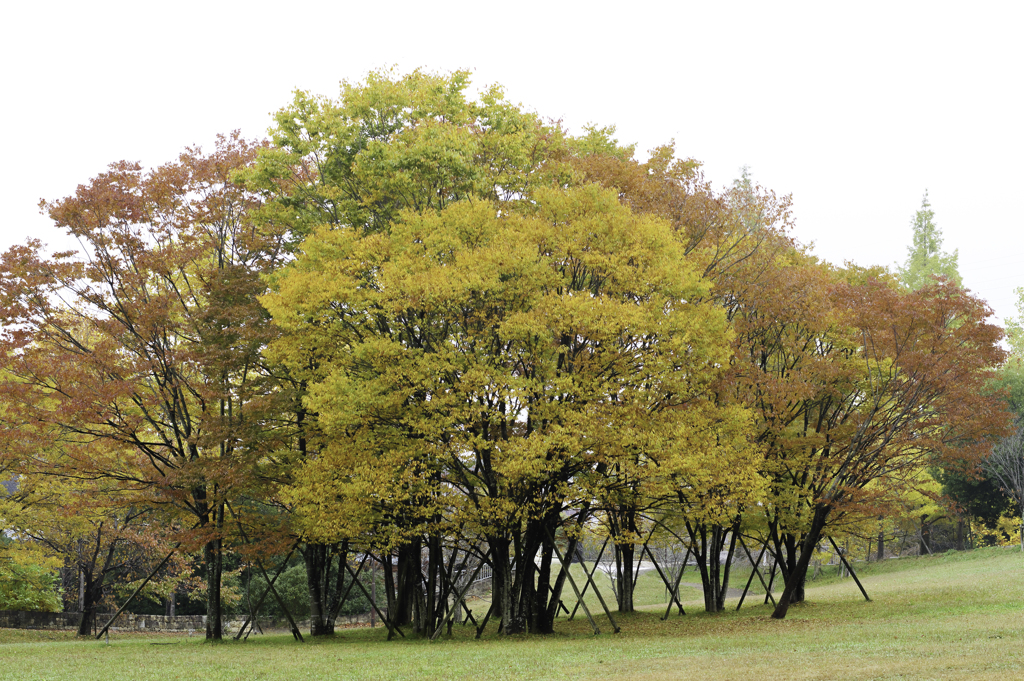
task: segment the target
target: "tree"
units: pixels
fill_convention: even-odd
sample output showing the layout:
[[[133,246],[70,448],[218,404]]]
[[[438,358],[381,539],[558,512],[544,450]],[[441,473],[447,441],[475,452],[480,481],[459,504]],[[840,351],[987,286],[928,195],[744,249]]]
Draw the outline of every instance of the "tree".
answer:
[[[989,475],[1000,483],[1003,492],[1014,501],[1021,511],[1022,539],[1022,551],[1024,551],[1024,422],[1018,419],[1014,432],[999,441],[994,447],[984,463],[985,470]]]
[[[807,505],[806,522],[797,560],[789,566],[785,588],[772,617],[784,617],[806,574],[807,565],[827,524],[851,513],[875,514],[871,506],[880,502],[879,491],[898,488],[924,466],[980,461],[986,449],[986,438],[1004,432],[1009,418],[997,397],[983,394],[989,370],[1000,363],[1004,355],[996,344],[1001,332],[985,321],[989,308],[948,281],[910,292],[900,291],[884,282],[852,272],[851,277],[834,285],[831,294],[846,334],[837,336],[831,364],[838,370],[807,405],[802,425],[786,433],[773,459],[798,493],[797,506]],[[881,479],[886,485],[872,486]]]
[[[400,78],[384,71],[371,73],[362,84],[344,83],[339,100],[313,97],[301,92],[276,116],[271,147],[261,152],[257,165],[245,174],[247,185],[272,197],[260,211],[262,221],[288,229],[289,248],[295,248],[318,229],[350,230],[358,234],[388,233],[403,211],[430,215],[458,201],[487,201],[497,206],[522,201],[534,184],[546,185],[555,174],[562,136],[558,129],[543,125],[537,117],[506,101],[499,87],[486,88],[475,102],[466,97],[469,72],[435,75],[417,71]],[[391,522],[373,538],[379,548],[398,552],[398,580],[389,594],[392,615],[398,624],[412,623],[415,612],[427,613],[414,602],[419,589],[420,547],[427,526],[434,528],[426,539],[436,560],[442,537],[427,520],[429,502],[410,491],[411,496],[383,511]],[[307,387],[324,379],[323,359],[317,353],[291,347],[277,365],[294,390],[295,456],[300,463],[319,456],[324,443],[318,414],[305,398]],[[333,532],[323,532],[324,522],[297,520],[307,544],[303,554],[325,554],[327,545],[362,536],[359,520],[367,515],[355,498],[348,521],[335,525]],[[323,583],[324,559],[308,561],[310,586]],[[326,606],[314,608],[313,612],[326,612]]]
[[[913,245],[908,248],[908,256],[903,265],[897,268],[899,276],[904,285],[913,291],[930,284],[934,276],[944,276],[959,286],[962,282],[958,269],[958,249],[951,254],[942,251],[942,232],[934,223],[934,213],[931,208],[926,191],[922,200],[922,204],[911,223],[913,234]]]
[[[61,607],[58,591],[59,582],[54,571],[59,567],[59,563],[43,552],[38,545],[30,541],[17,541],[4,534],[0,538],[0,610],[13,610],[59,612]],[[7,516],[9,511],[0,500],[0,512]]]
[[[309,401],[331,441],[290,495],[296,503],[316,504],[324,476],[340,474],[378,501],[379,513],[392,514],[415,500],[421,523],[444,523],[486,537],[495,571],[504,632],[549,632],[558,602],[548,591],[555,533],[562,525],[579,523],[601,478],[593,474],[614,465],[617,454],[629,447],[666,448],[663,442],[648,443],[704,397],[707,385],[728,357],[728,329],[720,309],[687,302],[704,294],[705,285],[685,264],[666,224],[632,215],[613,194],[588,185],[574,190],[534,189],[534,204],[498,215],[491,203],[462,201],[433,214],[406,213],[387,233],[362,236],[350,230],[321,230],[303,244],[303,253],[278,282],[278,292],[265,299],[290,348],[303,348],[321,358],[326,378],[310,386]],[[321,514],[318,521],[331,525],[334,515]],[[327,287],[319,273],[332,272]]]
[[[995,529],[1001,516],[1015,511],[1013,499],[1003,492],[1003,486],[996,477],[989,473],[984,464],[979,471],[963,471],[953,468],[934,472],[942,486],[942,493],[959,518],[958,527],[958,534],[962,532],[961,526],[965,520],[976,520],[989,529]],[[958,535],[959,548],[963,548],[961,539]]]
[[[212,155],[190,148],[176,161],[146,173],[136,164],[121,162],[79,188],[74,196],[43,205],[56,224],[78,239],[83,249],[47,256],[37,240],[4,253],[0,286],[0,318],[4,325],[0,357],[5,373],[0,388],[7,410],[2,436],[9,449],[27,457],[54,444],[66,444],[62,466],[75,477],[111,480],[124,490],[126,506],[174,506],[192,519],[178,536],[186,549],[203,547],[207,578],[207,638],[221,639],[221,582],[226,502],[243,494],[262,495],[257,468],[274,449],[274,401],[279,394],[259,358],[273,330],[255,297],[266,288],[261,275],[274,269],[281,254],[278,234],[253,228],[246,216],[260,200],[233,182],[231,174],[251,161],[257,147],[235,136],[220,138]]]
[[[569,163],[586,179],[617,190],[623,203],[638,213],[657,216],[668,221],[688,263],[698,268],[713,285],[704,301],[719,306],[735,326],[737,315],[753,314],[769,286],[764,286],[793,247],[785,234],[789,226],[789,201],[754,185],[747,171],[724,196],[714,193],[700,173],[699,164],[691,159],[676,159],[673,144],[653,149],[648,161],[641,163],[632,158],[632,151],[611,139],[612,129],[591,129],[583,141],[572,141],[576,150]],[[721,574],[718,559],[728,541],[735,542],[744,507],[756,507],[764,488],[758,472],[764,450],[751,439],[752,425],[746,410],[751,405],[734,395],[738,365],[734,359],[710,391],[715,396],[706,423],[717,424],[713,430],[704,430],[695,422],[675,432],[675,447],[660,453],[656,472],[644,471],[641,466],[652,458],[645,452],[624,466],[621,458],[615,470],[614,506],[606,509],[615,541],[616,563],[626,570],[616,579],[620,609],[631,610],[632,563],[638,514],[654,509],[684,516],[704,586],[706,609],[712,613],[722,609],[728,585],[728,564]],[[734,335],[735,358],[748,354],[743,333]],[[697,468],[691,464],[699,459],[705,463]]]

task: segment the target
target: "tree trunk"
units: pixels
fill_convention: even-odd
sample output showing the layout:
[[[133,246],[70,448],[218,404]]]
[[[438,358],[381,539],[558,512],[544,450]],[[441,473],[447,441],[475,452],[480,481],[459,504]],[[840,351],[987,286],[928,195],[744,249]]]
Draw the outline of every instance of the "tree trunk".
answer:
[[[418,632],[430,635],[441,624],[444,609],[440,607],[440,598],[445,592],[438,572],[444,568],[444,555],[441,536],[435,533],[428,535],[428,559],[423,622],[423,626]]]
[[[420,591],[419,587],[421,564],[421,538],[416,539],[399,547],[398,553],[397,576],[395,587],[395,608],[392,619],[395,626],[406,626],[414,623],[415,610],[417,606],[416,592]]]
[[[884,527],[883,529],[884,516],[879,516],[879,529],[877,539],[877,556],[876,560],[880,562],[884,559],[885,550],[884,541]]]
[[[919,555],[931,554],[932,552],[930,545],[930,524],[926,520],[927,516],[921,516]]]
[[[511,542],[506,537],[488,537],[488,541],[492,554],[492,601],[494,605],[494,614],[500,613],[503,632],[509,633],[509,620],[513,610],[512,602],[513,576],[509,547]]]
[[[344,562],[347,557],[347,543],[343,543],[340,551],[336,545],[316,544],[307,544],[302,551],[306,568],[307,586],[310,608],[310,636],[330,636],[334,634],[334,623],[340,604],[340,598],[343,590],[344,574]],[[332,581],[332,565],[336,556],[339,560],[337,571]],[[336,582],[332,590],[332,582]]]
[[[102,597],[102,577],[93,580],[92,574],[82,571],[83,579],[80,587],[81,603],[81,616],[78,627],[77,636],[90,636],[95,623],[99,601]]]
[[[397,611],[397,603],[396,594],[397,588],[395,582],[395,570],[390,551],[382,556],[382,568],[386,601],[386,615],[393,625],[395,621],[394,615]]]
[[[721,539],[721,546],[723,546],[727,535],[730,539],[725,564],[722,569],[722,576],[717,595],[717,611],[725,611],[725,601],[729,580],[732,560],[734,555],[739,533],[739,520],[727,532],[723,532]]]
[[[553,556],[553,549],[549,540],[545,537],[541,545],[541,561],[537,573],[537,586],[530,628],[531,633],[542,634],[548,634],[553,633],[553,620],[557,612],[558,601],[560,597],[560,588],[558,584],[551,586],[551,568]]]
[[[791,604],[802,601],[806,574],[811,558],[819,541],[831,508],[827,506],[816,505],[811,525],[799,545],[799,556],[786,576],[786,582],[784,590],[777,603],[776,609],[771,616],[776,619],[783,619],[786,615]],[[791,556],[795,551],[790,551]]]
[[[578,551],[578,535],[569,539],[564,558],[566,562],[565,570],[560,570],[554,585],[551,589],[547,604],[547,610],[544,616],[543,626],[539,625],[537,633],[552,633],[554,620],[558,614],[561,596],[566,579],[566,574],[571,566],[572,562]],[[552,533],[544,537],[543,550],[548,565],[554,552],[553,539],[557,522],[548,525]],[[582,527],[589,513],[589,505],[585,505],[583,509],[577,517],[576,523],[578,529]],[[545,563],[542,557],[542,568]]]
[[[207,640],[221,641],[223,636],[222,621],[222,606],[221,589],[223,560],[222,549],[222,540],[218,538],[204,544],[204,560],[207,573],[207,609],[206,636]]]
[[[732,527],[726,528],[719,524],[710,525],[686,523],[694,557],[701,577],[706,612],[716,613],[724,610],[724,603],[728,585],[729,573],[738,535],[738,520]],[[725,548],[726,538],[730,539],[725,566],[721,561],[721,554]]]
[[[616,564],[616,583],[615,593],[619,612],[625,613],[634,611],[634,600],[633,596],[635,577],[634,573],[635,551],[634,538],[638,536],[637,509],[629,504],[616,510],[611,519],[612,538]]]
[[[634,601],[633,597],[635,548],[631,542],[615,543],[617,576],[616,587],[618,606],[618,611],[624,613],[634,612]]]

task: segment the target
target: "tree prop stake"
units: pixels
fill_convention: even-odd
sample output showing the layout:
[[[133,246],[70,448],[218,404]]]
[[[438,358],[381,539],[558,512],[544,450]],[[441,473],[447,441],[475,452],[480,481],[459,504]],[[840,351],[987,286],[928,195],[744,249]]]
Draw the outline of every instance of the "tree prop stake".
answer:
[[[830,535],[829,540],[839,556],[840,559],[850,573],[865,599],[869,602],[871,601],[852,567],[843,555],[839,548],[831,536]]]

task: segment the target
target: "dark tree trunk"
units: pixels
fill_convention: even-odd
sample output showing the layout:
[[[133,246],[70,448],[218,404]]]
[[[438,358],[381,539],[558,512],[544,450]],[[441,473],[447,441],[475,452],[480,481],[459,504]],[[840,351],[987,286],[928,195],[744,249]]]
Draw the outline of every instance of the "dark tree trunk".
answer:
[[[637,510],[632,507],[625,507],[618,510],[612,527],[616,565],[616,597],[619,612],[627,613],[634,611],[634,592],[635,548],[634,539],[637,535]]]
[[[421,548],[422,540],[418,538],[398,548],[397,577],[395,587],[395,607],[392,618],[393,623],[397,626],[406,626],[414,623],[418,603],[417,592],[420,592]]]
[[[687,523],[686,527],[693,549],[693,554],[701,577],[706,612],[715,613],[723,611],[728,584],[731,561],[734,554],[738,533],[738,520],[730,529],[717,524],[713,525]],[[725,550],[727,538],[729,543],[725,564],[721,563],[721,554]]]
[[[523,559],[521,564],[517,566],[516,574],[517,586],[515,591],[518,595],[513,627],[508,633],[522,633],[528,631],[532,632],[535,625],[535,610],[537,598],[544,595],[543,591],[537,587],[536,579],[538,572],[532,556],[536,555],[536,550],[525,549],[523,553]]]
[[[566,562],[566,570],[560,570],[548,598],[546,611],[543,616],[543,622],[537,625],[537,633],[553,633],[553,623],[558,614],[561,597],[566,579],[566,572],[570,567],[578,548],[578,537],[573,537],[569,539],[563,558]],[[553,538],[557,524],[557,515],[556,520],[549,525],[551,531],[550,535],[545,534],[542,552],[542,570],[545,565],[550,565],[551,557],[554,552]],[[576,519],[577,528],[582,527],[588,515],[589,508],[587,504]]]
[[[386,601],[386,609],[388,618],[393,624],[395,621],[394,615],[397,611],[395,569],[390,552],[386,554],[382,554],[382,568]]]
[[[315,544],[307,544],[302,551],[306,568],[307,584],[310,608],[310,632],[312,636],[330,636],[334,634],[334,623],[341,605],[340,600],[343,591],[348,542],[339,545]],[[337,569],[333,570],[335,557],[337,560]]]
[[[506,587],[507,599],[503,597],[503,603],[502,632],[507,635],[525,633],[527,629],[527,620],[522,596],[526,582],[532,583],[533,577],[532,565],[528,566],[523,540],[522,532],[513,532],[511,546],[512,550],[508,558],[506,576]],[[532,553],[528,558],[532,564]]]
[[[223,545],[221,534],[224,518],[224,503],[218,503],[211,514],[206,516],[205,526],[210,522],[211,515],[216,532],[215,536],[204,545],[204,562],[206,570],[207,586],[207,609],[206,636],[207,640],[220,641],[223,637],[223,626],[222,597]],[[205,489],[202,494],[205,500]]]
[[[488,542],[491,549],[492,559],[492,601],[494,605],[494,616],[501,618],[503,631],[508,632],[508,616],[512,611],[513,574],[509,551],[511,542],[506,537],[488,537]]]
[[[98,606],[102,596],[102,576],[94,579],[91,573],[83,571],[84,579],[84,587],[80,591],[82,598],[81,616],[78,627],[77,636],[90,636],[96,620]]]
[[[780,578],[784,584],[788,583],[789,575],[795,571],[798,563],[803,536],[787,533],[779,534],[777,524],[773,522],[769,525],[771,539],[774,545],[778,559],[776,563],[779,572]],[[806,573],[803,578],[795,585],[790,598],[790,604],[798,603],[804,601],[804,592]],[[769,602],[767,596],[765,602]]]
[[[557,612],[557,606],[560,595],[555,590],[557,586],[551,587],[551,570],[553,551],[550,541],[545,538],[541,546],[541,557],[540,564],[537,570],[537,586],[530,628],[531,633],[542,634],[548,634],[553,633],[553,624],[554,616]],[[553,601],[555,608],[552,612],[551,606]]]
[[[720,612],[725,610],[725,600],[728,588],[731,566],[737,542],[739,531],[739,522],[738,520],[728,532],[723,531],[723,535],[721,539],[720,545],[724,546],[726,536],[729,536],[729,546],[724,566],[722,566],[722,576],[717,595],[717,610]]]
[[[310,611],[310,635],[315,636],[322,636],[333,634],[333,622],[330,623],[330,631],[328,631],[328,624],[324,609],[326,595],[323,590],[330,567],[330,550],[328,546],[323,544],[307,544],[302,550],[306,571],[308,596]]]
[[[921,518],[920,538],[919,549],[919,555],[926,555],[932,553],[931,546],[930,528],[931,524],[926,520],[927,516],[924,514]]]
[[[440,625],[444,612],[440,605],[442,596],[446,593],[442,586],[442,582],[439,571],[444,568],[444,555],[441,536],[435,533],[428,536],[428,559],[423,621],[423,626],[417,629],[418,632],[430,635]]]
[[[876,560],[880,562],[884,559],[885,549],[884,530],[882,524],[885,518],[881,516],[879,518],[879,529],[877,539],[877,556]]]
[[[772,615],[776,619],[783,619],[786,615],[791,604],[802,601],[807,570],[812,556],[819,541],[831,508],[827,506],[816,505],[810,527],[799,544],[799,551],[795,561],[786,572],[785,588]],[[793,557],[797,552],[797,546],[795,542],[791,546],[787,544],[787,557]]]
[[[204,544],[204,559],[207,575],[207,609],[206,636],[207,640],[221,641],[223,636],[222,621],[222,605],[221,590],[223,559],[221,538],[218,538]]]

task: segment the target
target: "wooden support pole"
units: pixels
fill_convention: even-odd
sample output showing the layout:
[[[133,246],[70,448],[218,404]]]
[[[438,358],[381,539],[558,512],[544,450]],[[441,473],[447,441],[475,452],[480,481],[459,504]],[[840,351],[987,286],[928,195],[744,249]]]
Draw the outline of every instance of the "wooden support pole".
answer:
[[[167,563],[177,550],[180,545],[180,542],[143,581],[127,600],[107,622],[96,636],[96,640],[99,640],[116,619],[142,590],[159,570]]]
[[[477,628],[475,638],[478,639],[480,638],[494,610],[495,604],[492,591],[492,600],[490,605],[481,623]]]
[[[367,551],[364,555],[355,572],[355,577],[349,584],[339,599],[337,610],[340,612],[340,610],[343,606],[356,582],[367,560],[371,557]],[[371,598],[371,602],[375,600],[375,598]],[[339,564],[339,570],[342,568]],[[347,556],[342,557],[347,559]]]
[[[869,602],[871,601],[851,565],[847,561],[831,536],[828,539],[835,549],[841,560],[850,573],[865,599]]]
[[[670,592],[670,597],[669,608],[671,607],[673,599],[679,607],[681,613],[685,614],[683,607],[677,595],[671,587],[670,581],[661,568],[649,548],[645,545],[642,551],[641,557],[645,549],[663,582]]]
[[[599,629],[584,601],[582,594],[578,588],[571,574],[570,568],[571,563],[567,564],[563,558],[560,551],[557,547],[557,543],[552,538],[552,546],[563,570],[577,598],[577,604],[582,606],[585,613],[596,635],[600,633]],[[586,574],[586,568],[584,565],[584,571]]]
[[[272,583],[261,563],[261,561],[257,560],[257,566],[265,580],[268,582],[269,589],[280,607],[284,613],[291,627],[291,632],[294,638],[304,644],[304,639],[294,619],[276,588]]]
[[[457,577],[453,579],[451,575],[442,575],[447,581],[448,587],[452,593],[458,597],[457,601],[453,602],[453,609],[460,601],[468,616],[460,623],[463,624],[472,621],[473,625],[477,627],[477,621],[473,616],[470,608],[465,599],[465,594],[468,593],[468,588],[472,585],[473,581],[486,562],[486,558],[491,554],[489,550],[480,556],[480,563],[477,570],[467,583],[467,586],[460,596],[456,585]],[[472,552],[467,550],[466,555],[463,559],[463,565],[465,565],[465,560],[470,556]]]
[[[304,643],[304,639],[300,631],[291,614],[262,565],[262,562],[257,557],[256,564],[275,599],[291,625],[291,632],[296,640]],[[237,515],[230,504],[225,502],[226,506],[234,519],[244,541],[248,544],[252,543],[248,538],[246,533]]]
[[[676,578],[673,588],[670,591],[670,599],[663,617],[661,619],[666,621],[670,613],[673,602],[672,596],[674,596],[675,601],[679,608],[680,615],[685,615],[685,612],[681,604],[681,600],[679,596],[679,585],[687,564],[692,548],[688,545],[679,573]]]
[[[760,562],[767,548],[767,543],[763,544],[760,552],[756,561],[754,561],[752,556],[744,542],[742,536],[738,536],[739,543],[746,554],[752,565],[752,571],[736,609],[739,610],[743,602],[751,584],[754,576],[756,575],[769,596],[772,600],[774,606],[775,602],[769,587],[765,582],[759,570]]]
[[[599,589],[592,579],[590,574],[584,571],[587,576],[588,582],[593,585],[594,590],[609,620],[613,627],[614,633],[619,633],[620,629],[602,596]],[[552,545],[556,555],[566,571],[568,579],[575,589],[575,584],[558,547],[554,537],[551,537]],[[583,606],[586,613],[586,605],[582,601],[582,596],[580,596],[582,606]],[[594,625],[596,630],[596,622]]]
[[[776,576],[776,572],[779,565],[778,555],[773,552],[772,555],[773,561],[768,583],[766,589],[766,594],[764,604],[769,604],[770,599],[774,606],[774,600],[771,594],[771,590]]]
[[[587,566],[582,561],[582,556],[580,564],[585,573],[588,573],[588,577],[592,575],[597,570],[604,551],[607,546],[609,539],[606,538],[599,552],[593,570],[588,570]],[[579,598],[574,606],[572,613],[569,616],[568,621],[572,621],[582,601]],[[590,581],[585,585],[581,593],[584,597],[590,585]]]
[[[643,543],[640,554],[640,558],[637,562],[636,567],[634,571],[633,588],[635,591],[639,576],[639,570],[642,563],[642,559],[644,551],[653,557],[648,545],[653,533],[657,526],[656,524],[652,524],[651,529]]]
[[[250,623],[250,621],[254,621],[266,597],[270,592],[269,585],[263,592],[252,611],[247,616],[247,618],[234,638],[237,641],[243,634]],[[275,582],[278,577],[283,571],[298,545],[297,543],[281,564],[271,581],[271,584]]]
[[[353,571],[346,561],[345,568],[349,573],[353,581],[370,601],[372,607],[380,618],[388,628],[388,635],[387,639],[391,640],[396,630],[404,639],[404,634],[398,626],[394,626],[389,618],[385,617],[375,603],[375,599],[370,596]]]
[[[456,592],[457,602],[464,602],[464,596],[472,584],[473,581],[484,565],[484,561],[480,561],[477,566],[472,575],[463,588],[461,592]],[[453,615],[455,611],[454,607],[448,609],[440,624],[430,638],[431,642],[435,640],[440,636],[441,632]]]

